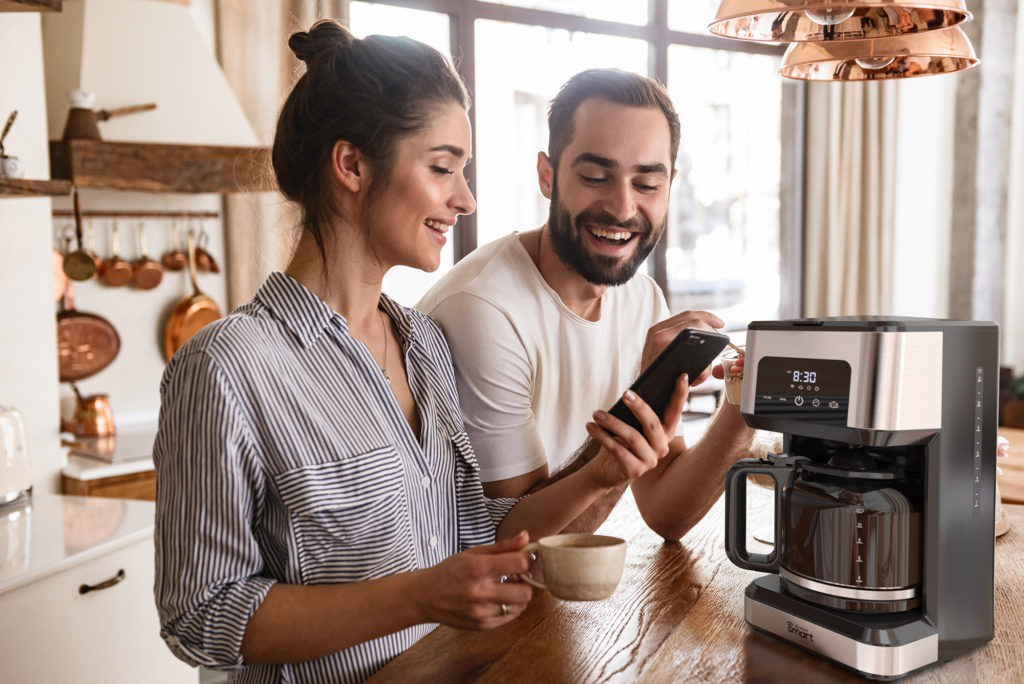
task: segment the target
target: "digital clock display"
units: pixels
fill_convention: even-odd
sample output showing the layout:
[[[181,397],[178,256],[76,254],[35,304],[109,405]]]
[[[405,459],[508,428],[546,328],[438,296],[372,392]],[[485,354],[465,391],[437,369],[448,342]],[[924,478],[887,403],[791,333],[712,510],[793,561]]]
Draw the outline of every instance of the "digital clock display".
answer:
[[[793,382],[800,383],[805,383],[812,384],[817,382],[817,372],[812,370],[803,370],[795,369],[790,371]]]
[[[847,361],[831,359],[812,359],[775,356],[762,358],[759,363],[757,377],[757,394],[780,396],[831,397],[849,397],[851,370]]]

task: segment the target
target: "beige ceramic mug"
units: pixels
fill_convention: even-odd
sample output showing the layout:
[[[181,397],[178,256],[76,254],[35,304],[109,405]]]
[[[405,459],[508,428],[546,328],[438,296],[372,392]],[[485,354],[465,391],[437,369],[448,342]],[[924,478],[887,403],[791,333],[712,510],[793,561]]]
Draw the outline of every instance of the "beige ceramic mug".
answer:
[[[581,601],[605,599],[612,594],[622,576],[626,551],[626,541],[616,537],[588,534],[560,534],[541,538],[539,542],[531,543],[522,550],[526,553],[538,553],[542,564],[545,582],[539,582],[527,573],[520,575],[520,579],[534,587],[546,590],[560,599]]]

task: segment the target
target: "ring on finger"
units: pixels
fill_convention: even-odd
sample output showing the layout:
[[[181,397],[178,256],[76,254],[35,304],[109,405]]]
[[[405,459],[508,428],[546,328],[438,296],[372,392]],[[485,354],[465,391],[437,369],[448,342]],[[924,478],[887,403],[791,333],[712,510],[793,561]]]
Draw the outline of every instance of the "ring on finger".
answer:
[[[510,612],[510,608],[508,604],[504,603],[500,604],[501,613],[502,617],[508,616]]]

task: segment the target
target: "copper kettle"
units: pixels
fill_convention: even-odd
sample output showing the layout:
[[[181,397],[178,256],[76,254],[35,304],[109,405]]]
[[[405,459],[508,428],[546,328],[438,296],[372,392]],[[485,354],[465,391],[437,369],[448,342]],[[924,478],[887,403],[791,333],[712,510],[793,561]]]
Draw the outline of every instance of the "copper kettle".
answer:
[[[83,397],[73,382],[69,383],[74,391],[76,400],[71,421],[62,428],[80,437],[101,437],[114,435],[116,431],[111,407],[108,395],[104,394],[97,394]]]

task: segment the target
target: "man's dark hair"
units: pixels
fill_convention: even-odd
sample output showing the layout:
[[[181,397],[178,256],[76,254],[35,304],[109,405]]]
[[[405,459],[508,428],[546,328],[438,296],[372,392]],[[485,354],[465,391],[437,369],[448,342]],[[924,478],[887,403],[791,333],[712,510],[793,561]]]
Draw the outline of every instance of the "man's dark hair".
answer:
[[[660,83],[634,73],[613,69],[590,69],[577,74],[564,84],[550,104],[548,118],[549,132],[548,155],[556,172],[561,155],[574,133],[573,124],[576,111],[582,102],[590,98],[596,98],[623,105],[638,107],[659,107],[666,117],[670,132],[670,161],[673,169],[680,141],[680,124],[678,116],[666,90]]]

